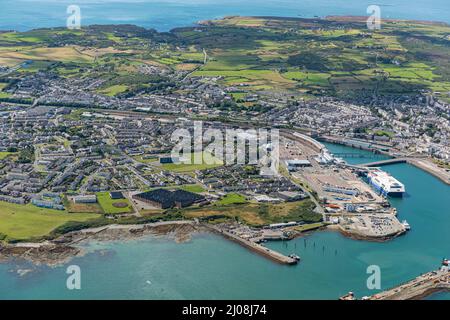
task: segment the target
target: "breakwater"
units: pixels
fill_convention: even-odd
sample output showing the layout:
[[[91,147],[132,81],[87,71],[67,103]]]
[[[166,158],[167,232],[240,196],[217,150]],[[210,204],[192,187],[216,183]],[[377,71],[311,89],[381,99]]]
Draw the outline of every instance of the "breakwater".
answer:
[[[446,270],[438,270],[426,273],[417,277],[412,280],[385,291],[381,292],[369,297],[368,300],[411,300],[422,299],[433,293],[444,291],[450,291],[450,274],[447,268]]]
[[[293,265],[297,264],[298,260],[288,256],[282,254],[274,250],[268,248],[256,243],[242,238],[232,233],[217,227],[210,225],[204,225],[213,231],[223,236],[228,239],[232,240],[249,249],[261,255],[281,264]]]

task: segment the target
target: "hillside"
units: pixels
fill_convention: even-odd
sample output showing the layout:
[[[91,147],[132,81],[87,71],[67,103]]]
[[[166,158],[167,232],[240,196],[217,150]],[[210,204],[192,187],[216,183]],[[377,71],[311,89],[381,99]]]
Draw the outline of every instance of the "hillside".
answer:
[[[305,19],[261,17],[228,17],[223,19],[203,22],[197,27],[179,28],[165,34],[131,25],[105,26],[90,26],[78,31],[73,31],[61,28],[36,30],[20,33],[10,32],[0,33],[0,66],[16,67],[7,80],[0,78],[0,98],[8,97],[7,89],[12,77],[20,78],[28,74],[41,70],[52,71],[63,77],[86,78],[97,78],[105,80],[100,88],[95,88],[96,92],[110,96],[132,96],[140,92],[151,92],[165,88],[173,88],[181,76],[200,77],[220,77],[219,82],[226,86],[245,86],[247,90],[284,92],[305,97],[323,95],[343,97],[414,95],[420,92],[432,92],[448,102],[450,89],[450,26],[440,23],[393,21],[384,22],[381,30],[369,31],[364,21],[340,17],[332,17],[325,19]],[[156,68],[157,72],[141,72],[143,68]]]

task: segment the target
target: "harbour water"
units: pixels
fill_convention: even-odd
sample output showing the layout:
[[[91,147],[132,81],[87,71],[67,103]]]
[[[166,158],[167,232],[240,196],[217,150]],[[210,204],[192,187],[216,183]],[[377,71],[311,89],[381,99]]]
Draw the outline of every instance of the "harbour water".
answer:
[[[352,15],[363,16],[367,15],[367,7],[375,3],[371,0],[223,0],[76,0],[0,0],[0,30],[14,30],[23,31],[35,28],[65,26],[69,15],[66,11],[68,6],[74,4],[79,5],[81,10],[82,25],[97,24],[133,24],[162,31],[167,31],[175,27],[182,27],[192,25],[201,20],[219,18],[230,15],[278,16],[312,18],[316,16],[339,15]],[[448,8],[448,0],[416,0],[412,2],[404,0],[377,0],[376,4],[380,6],[382,18],[414,19],[440,21],[450,23],[450,12]]]
[[[92,243],[85,248],[90,252],[87,256],[73,260],[70,264],[80,265],[83,289],[70,291],[66,287],[66,265],[58,268],[34,267],[28,265],[0,264],[0,299],[42,299],[47,298],[70,299],[228,299],[335,299],[351,290],[359,297],[375,293],[366,286],[368,265],[378,265],[381,270],[381,289],[386,289],[413,278],[419,274],[438,268],[442,258],[450,256],[450,235],[448,231],[450,223],[450,211],[448,207],[450,188],[432,176],[406,163],[383,167],[406,185],[407,193],[404,198],[390,200],[399,211],[399,218],[408,220],[412,228],[411,233],[386,243],[374,243],[348,239],[333,231],[315,232],[308,236],[288,242],[269,242],[267,246],[288,254],[295,252],[301,256],[302,262],[295,266],[283,266],[261,257],[234,243],[212,234],[197,234],[188,242],[179,244],[163,237],[149,237],[135,241]],[[368,152],[345,147],[326,144],[332,152]],[[429,299],[450,299],[450,293],[439,293]],[[24,276],[17,275],[17,269],[34,269]],[[363,158],[358,161],[366,162],[371,158]],[[357,161],[353,157],[348,161]]]

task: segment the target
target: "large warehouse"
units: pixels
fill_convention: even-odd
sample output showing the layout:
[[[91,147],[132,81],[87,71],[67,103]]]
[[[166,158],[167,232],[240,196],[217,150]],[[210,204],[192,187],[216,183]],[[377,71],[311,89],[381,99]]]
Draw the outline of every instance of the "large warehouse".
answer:
[[[164,189],[158,189],[134,195],[133,198],[137,200],[145,202],[162,209],[173,208],[171,207],[183,208],[202,201],[205,199],[203,196],[190,192],[182,190],[171,191]]]

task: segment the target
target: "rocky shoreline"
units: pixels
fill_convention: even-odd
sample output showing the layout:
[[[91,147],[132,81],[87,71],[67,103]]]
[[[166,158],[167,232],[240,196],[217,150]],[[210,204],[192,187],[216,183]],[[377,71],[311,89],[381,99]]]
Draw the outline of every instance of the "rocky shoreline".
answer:
[[[4,263],[12,261],[17,261],[21,260],[31,262],[36,265],[42,265],[55,266],[66,263],[75,257],[82,256],[84,253],[82,249],[67,245],[50,243],[46,243],[39,246],[30,246],[4,245],[0,245],[0,263]]]
[[[377,237],[369,236],[361,234],[348,232],[343,230],[344,229],[339,228],[339,232],[344,236],[351,239],[356,240],[364,241],[377,242],[387,242],[392,240],[406,233],[406,231],[403,231],[388,235],[384,236]]]
[[[139,225],[110,225],[102,227],[71,232],[63,235],[53,240],[39,243],[0,244],[0,263],[15,261],[21,261],[30,262],[37,266],[44,265],[52,267],[64,264],[76,257],[84,256],[86,253],[80,245],[89,241],[114,241],[118,240],[123,241],[141,238],[147,235],[165,236],[177,242],[182,242],[189,241],[193,233],[198,232],[207,231],[208,229],[191,221],[170,221]]]
[[[14,261],[20,261],[29,262],[37,266],[41,265],[55,267],[67,263],[74,258],[83,256],[87,253],[81,246],[91,241],[124,241],[138,239],[148,235],[159,236],[163,236],[179,243],[189,241],[193,233],[204,232],[212,232],[211,228],[205,225],[186,220],[187,221],[171,221],[137,225],[110,225],[70,232],[52,240],[38,243],[0,244],[0,263],[4,263]],[[337,231],[346,237],[357,240],[381,242],[386,242],[403,234],[401,233],[377,238],[365,236],[358,234],[346,232],[341,228],[337,226],[326,226],[318,229],[323,230]],[[317,230],[298,234],[296,237],[306,236]]]

